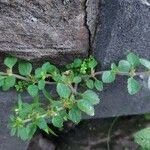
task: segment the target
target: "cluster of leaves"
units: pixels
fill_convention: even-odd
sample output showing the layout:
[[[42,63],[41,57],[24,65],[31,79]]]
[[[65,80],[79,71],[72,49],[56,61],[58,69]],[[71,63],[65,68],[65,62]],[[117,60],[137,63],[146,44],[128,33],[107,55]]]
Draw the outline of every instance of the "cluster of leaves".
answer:
[[[111,66],[111,70],[107,71],[104,72],[102,76],[102,79],[104,83],[109,83],[113,82],[116,78],[116,75],[127,75],[129,77],[127,81],[127,87],[129,94],[133,95],[137,93],[141,88],[140,84],[139,83],[135,78],[137,75],[137,73],[136,72],[140,64],[146,65],[143,62],[144,59],[139,59],[139,57],[133,53],[131,53],[127,55],[127,60],[120,60],[118,64],[118,67],[116,64],[112,63]]]
[[[96,59],[92,55],[88,58],[83,60],[79,59],[75,59],[72,63],[67,65],[61,70],[56,67],[48,62],[44,63],[41,67],[34,70],[31,63],[23,61],[13,57],[8,57],[3,61],[7,68],[5,72],[0,72],[0,87],[5,91],[11,88],[15,87],[17,91],[21,92],[26,90],[33,99],[31,103],[23,102],[20,96],[18,98],[18,103],[14,109],[14,115],[11,115],[10,118],[9,128],[11,129],[11,135],[16,135],[22,139],[25,140],[31,139],[35,132],[38,127],[48,133],[56,134],[48,127],[47,122],[51,122],[55,127],[62,128],[65,121],[71,121],[77,124],[80,122],[82,113],[86,113],[87,115],[94,116],[95,113],[94,106],[100,103],[100,98],[95,90],[99,91],[103,90],[104,83],[110,83],[115,81],[117,75],[123,75],[128,76],[127,86],[129,94],[133,95],[139,91],[141,87],[139,83],[136,79],[137,76],[143,74],[143,72],[141,73],[137,72],[139,65],[144,65],[147,69],[145,74],[149,75],[150,67],[150,62],[145,59],[141,59],[133,53],[127,54],[127,59],[119,61],[117,65],[114,63],[111,64],[111,69],[106,71],[102,71],[96,72],[95,69],[97,65]],[[53,96],[53,93],[47,90],[47,84],[56,87],[57,96]],[[40,93],[43,93],[45,99],[45,103],[40,100]],[[18,68],[18,74],[14,74],[13,67]],[[150,89],[150,76],[148,82],[148,86]],[[77,87],[82,87],[80,89]]]
[[[12,57],[8,57],[3,61],[7,68],[5,72],[0,72],[0,86],[4,91],[8,90],[14,86],[19,93],[26,90],[33,99],[31,103],[27,103],[22,101],[20,95],[18,99],[18,103],[14,109],[14,115],[11,115],[10,118],[9,128],[11,129],[11,135],[16,135],[22,139],[25,140],[31,139],[35,132],[38,127],[48,133],[56,134],[48,127],[47,122],[51,122],[55,127],[62,128],[64,122],[69,120],[77,124],[81,121],[81,113],[83,112],[91,116],[95,115],[94,114],[94,106],[100,102],[100,98],[98,96],[93,90],[89,89],[79,92],[77,88],[79,84],[83,85],[90,76],[97,64],[96,60],[91,56],[90,58],[82,60],[77,58],[72,64],[66,66],[66,68],[61,71],[56,67],[48,62],[44,63],[42,67],[38,68],[34,71],[31,63],[19,60]],[[54,97],[47,89],[46,84],[52,85],[56,87],[57,96]],[[102,83],[95,78],[95,85],[98,90]],[[44,102],[40,101],[40,93],[43,93],[46,101]],[[13,68],[18,68],[18,74],[13,73],[15,72]]]

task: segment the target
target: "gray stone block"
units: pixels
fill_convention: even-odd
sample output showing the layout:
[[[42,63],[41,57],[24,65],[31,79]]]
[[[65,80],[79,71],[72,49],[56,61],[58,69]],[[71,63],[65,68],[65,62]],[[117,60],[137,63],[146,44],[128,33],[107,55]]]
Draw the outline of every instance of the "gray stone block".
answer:
[[[140,56],[146,58],[150,58],[150,15],[150,10],[149,1],[139,0],[102,0],[100,5],[99,12],[99,26],[98,24],[95,40],[93,47],[94,54],[98,61],[101,66],[99,66],[98,70],[103,70],[108,69],[112,62],[117,62],[121,59],[125,58],[129,52],[134,52]],[[150,92],[147,87],[146,82],[146,78],[140,78],[139,80],[142,85],[142,90],[138,94],[134,96],[130,96],[127,92],[127,85],[125,77],[121,77],[112,85],[108,85],[104,92],[100,93],[100,96],[102,96],[102,101],[97,108],[96,117],[107,117],[123,115],[140,114],[147,112],[150,112]]]
[[[51,1],[47,0],[43,1],[39,0],[35,1],[15,0],[12,1],[8,0],[1,0],[0,3],[0,52],[2,52],[16,56],[23,59],[35,61],[40,60],[44,60],[48,59],[53,61],[53,63],[59,64],[63,64],[76,57],[83,57],[87,56],[89,48],[89,31],[86,26],[86,15],[85,0],[72,0],[65,3],[64,0],[53,0]]]
[[[94,47],[94,51],[95,55],[101,64],[103,68],[104,68],[108,67],[111,62],[120,60],[121,59],[125,57],[131,51],[136,53],[143,57],[148,58],[150,57],[150,41],[149,43],[150,37],[150,11],[149,6],[145,4],[143,0],[102,0],[100,5],[99,12],[99,24],[97,28],[97,31],[95,39]]]

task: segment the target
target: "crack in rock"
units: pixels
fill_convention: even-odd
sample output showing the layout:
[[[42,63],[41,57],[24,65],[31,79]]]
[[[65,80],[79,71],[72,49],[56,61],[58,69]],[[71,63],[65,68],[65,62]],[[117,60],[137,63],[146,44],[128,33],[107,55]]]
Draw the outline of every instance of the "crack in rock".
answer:
[[[86,3],[86,23],[88,27],[90,34],[90,41],[92,45],[93,41],[95,35],[97,22],[97,18],[99,10],[99,6],[100,0],[87,0]]]

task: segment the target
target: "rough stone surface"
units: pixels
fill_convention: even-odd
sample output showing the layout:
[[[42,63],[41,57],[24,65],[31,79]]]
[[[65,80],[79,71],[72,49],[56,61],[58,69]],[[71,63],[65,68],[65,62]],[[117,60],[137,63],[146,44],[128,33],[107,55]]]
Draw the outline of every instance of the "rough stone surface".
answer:
[[[78,56],[83,57],[88,54],[89,44],[89,32],[86,26],[86,15],[85,4],[86,0],[73,0],[69,1],[63,0],[47,0],[43,1],[39,0],[34,1],[30,0],[1,0],[0,3],[0,52],[4,52],[8,54],[11,54],[24,59],[30,60],[45,59],[49,59],[53,60],[53,63],[61,64]]]
[[[150,58],[150,15],[150,1],[138,0],[102,0],[100,5],[99,14],[99,19],[101,20],[98,26],[94,46],[94,53],[102,68],[100,66],[99,69],[106,69],[110,66],[111,62],[116,62],[125,57],[130,51],[137,53],[141,57]],[[139,80],[142,85],[142,90],[138,94],[134,96],[130,96],[127,92],[127,82],[126,84],[127,79],[125,77],[121,77],[112,85],[108,85],[102,94],[101,92],[102,99],[101,104],[97,108],[96,117],[105,117],[123,115],[134,114],[141,113],[150,112],[150,93],[147,87],[146,81],[147,82],[146,78],[140,78]]]
[[[87,13],[86,18],[86,23],[90,33],[89,32],[90,36],[90,45],[94,44],[93,43],[94,37],[95,37],[95,33],[98,21],[97,19],[98,17],[99,10],[99,6],[100,0],[87,0],[86,3],[86,15]]]
[[[140,0],[102,0],[100,4],[99,13],[99,24],[97,28],[97,30],[94,47],[94,51],[95,55],[97,58],[101,63],[102,67],[106,67],[113,61],[117,61],[125,57],[125,55],[132,51],[140,55],[141,56],[148,58],[150,57],[150,41],[149,43],[150,37],[150,6],[147,4],[150,4],[150,1]]]
[[[51,141],[49,140],[41,134],[38,134],[38,135],[34,137],[31,141],[27,150],[56,150],[56,148],[55,144]]]

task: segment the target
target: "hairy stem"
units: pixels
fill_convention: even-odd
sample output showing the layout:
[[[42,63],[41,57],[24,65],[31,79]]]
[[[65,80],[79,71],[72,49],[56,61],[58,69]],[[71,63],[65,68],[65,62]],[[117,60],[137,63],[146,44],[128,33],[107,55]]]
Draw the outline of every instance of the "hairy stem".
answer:
[[[36,119],[43,118],[48,118],[50,116],[50,112],[49,114],[47,109],[47,112],[38,116]],[[24,120],[23,119],[23,123],[28,123],[32,121],[32,118],[29,118]],[[66,108],[61,107],[57,110],[56,114],[57,113],[60,111],[64,110]],[[52,113],[51,115],[53,115]]]
[[[46,118],[47,117],[47,113],[42,115],[41,115],[37,117],[37,119],[42,118]],[[27,123],[32,121],[32,119],[30,118],[27,119],[23,121],[23,123]]]
[[[144,71],[146,72],[135,72],[135,76],[146,75],[148,74],[148,71]],[[128,76],[131,75],[127,72],[118,72],[117,75],[124,76]],[[97,71],[99,72],[95,72],[95,77],[97,75],[101,75],[106,71]],[[105,70],[108,71],[110,70]]]
[[[26,81],[32,81],[30,79],[16,74],[10,74],[16,77],[18,79]],[[9,76],[9,74],[4,72],[0,72],[0,75],[5,76]]]
[[[98,75],[102,75],[105,71],[109,71],[111,70],[106,70],[104,71],[100,71],[96,72],[91,75],[83,75],[82,78],[89,78],[94,77]],[[16,74],[12,73],[11,75],[15,76],[17,79],[22,80],[29,82],[32,82],[31,78],[29,78]],[[149,74],[149,72],[147,71],[143,72],[135,72],[135,76],[139,76],[143,75],[144,76]],[[128,72],[118,72],[117,75],[124,76],[130,76],[130,73]],[[54,85],[57,83],[55,82],[46,81],[45,83],[48,85]],[[4,72],[0,72],[0,75],[5,76],[9,76],[9,74]],[[77,85],[76,85],[74,89],[72,86],[70,87],[73,92],[76,93]]]
[[[29,82],[31,82],[33,81],[29,78],[24,77],[20,75],[12,73],[11,75],[15,76],[17,79],[22,80]],[[5,76],[9,76],[9,74],[4,72],[0,72],[0,75]],[[52,82],[46,81],[46,84],[51,85],[57,84],[55,83],[57,82]]]

